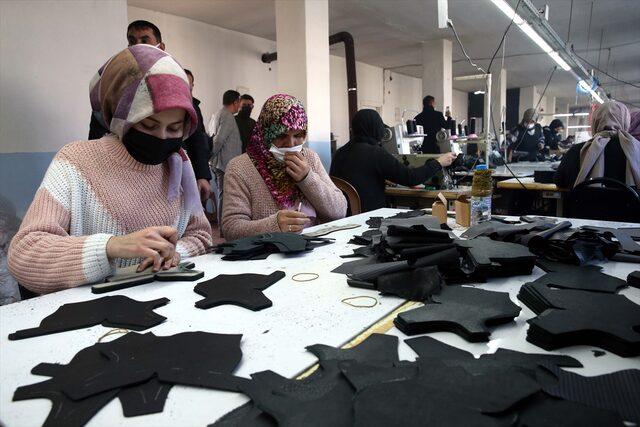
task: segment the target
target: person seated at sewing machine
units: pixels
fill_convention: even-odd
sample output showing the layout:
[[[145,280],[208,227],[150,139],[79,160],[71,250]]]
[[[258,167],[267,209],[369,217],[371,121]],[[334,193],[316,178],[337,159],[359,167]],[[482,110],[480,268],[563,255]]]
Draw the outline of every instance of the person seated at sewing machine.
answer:
[[[352,122],[352,139],[333,155],[330,175],[347,181],[355,188],[359,195],[363,212],[385,207],[385,180],[407,186],[413,186],[424,182],[433,176],[444,167],[450,166],[457,156],[452,153],[446,153],[435,159],[428,159],[423,166],[412,168],[404,165],[380,145],[385,131],[385,125],[377,111],[370,109],[363,109],[356,113]]]
[[[300,233],[306,227],[343,218],[347,210],[347,202],[345,197],[328,176],[317,153],[303,146],[307,130],[307,117],[302,102],[290,95],[278,94],[269,98],[264,104],[245,153],[231,160],[227,166],[224,187],[225,196],[222,215],[222,229],[226,238],[230,240],[267,232],[289,232]]]
[[[524,111],[522,120],[507,136],[507,154],[509,162],[516,160],[537,161],[539,155],[544,148],[545,144],[544,134],[541,125],[537,123],[537,119],[535,109],[530,108]]]
[[[584,181],[593,178],[605,177],[614,179],[636,188],[640,188],[640,142],[629,132],[630,128],[631,117],[628,108],[623,104],[616,101],[607,101],[601,105],[593,112],[591,127],[593,137],[586,142],[573,145],[564,156],[557,170],[555,177],[555,183],[562,188],[572,188]]]
[[[181,258],[203,254],[212,243],[211,228],[203,212],[193,169],[187,156],[181,148],[182,142],[196,130],[198,124],[187,77],[182,67],[167,53],[153,46],[143,44],[131,46],[112,57],[91,81],[90,98],[93,110],[101,113],[111,132],[97,140],[75,142],[65,145],[55,156],[9,249],[8,269],[21,285],[33,293],[41,294],[104,280],[114,268],[140,264],[138,271],[153,265],[153,272],[177,266]]]
[[[562,134],[564,130],[563,122],[559,119],[555,119],[547,126],[543,127],[543,131],[545,140],[545,146],[544,148],[545,154],[555,153],[561,150]]]

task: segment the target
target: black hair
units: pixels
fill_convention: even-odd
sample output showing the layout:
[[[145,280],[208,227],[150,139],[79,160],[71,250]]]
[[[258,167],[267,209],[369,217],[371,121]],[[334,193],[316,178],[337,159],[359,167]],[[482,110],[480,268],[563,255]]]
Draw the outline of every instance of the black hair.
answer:
[[[425,107],[429,106],[432,101],[435,101],[435,99],[433,96],[429,95],[428,95],[423,98],[423,107]]]
[[[242,100],[249,100],[253,103],[255,103],[255,101],[253,97],[251,95],[247,94],[243,94],[240,98]]]
[[[134,29],[136,30],[151,29],[158,43],[161,43],[162,41],[161,33],[158,27],[154,24],[148,21],[144,20],[137,20],[130,23],[127,28],[127,35],[130,30]]]
[[[564,126],[563,122],[559,119],[555,119],[550,123],[549,127],[551,130],[555,130],[555,129],[560,127],[564,128]]]
[[[194,76],[192,72],[191,71],[191,70],[185,68],[184,71],[188,76],[191,76],[192,80],[194,80]]]
[[[234,90],[227,90],[223,95],[223,105],[227,106],[232,104],[237,101],[240,97],[240,93]]]

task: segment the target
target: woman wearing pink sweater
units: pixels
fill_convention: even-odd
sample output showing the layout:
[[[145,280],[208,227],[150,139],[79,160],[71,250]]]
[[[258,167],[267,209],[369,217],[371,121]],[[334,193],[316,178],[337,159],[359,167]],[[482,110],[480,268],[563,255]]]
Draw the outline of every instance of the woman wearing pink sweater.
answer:
[[[192,165],[181,148],[182,141],[196,129],[197,119],[192,103],[187,77],[178,63],[161,49],[145,45],[136,45],[123,50],[103,66],[91,82],[90,97],[93,110],[100,115],[112,133],[98,140],[74,142],[63,147],[55,156],[10,248],[8,258],[9,270],[24,287],[38,294],[51,292],[83,284],[101,281],[115,268],[142,262],[140,269],[152,264],[155,271],[177,265],[181,257],[203,254],[212,241],[210,227],[202,211]]]
[[[306,140],[307,117],[302,103],[294,97],[283,94],[271,96],[264,104],[245,154],[232,159],[227,166],[224,188],[225,197],[222,218],[222,230],[228,241],[260,233],[279,231],[300,233],[305,227],[342,218],[346,215],[347,203],[341,191],[334,185],[315,152],[302,146]]]

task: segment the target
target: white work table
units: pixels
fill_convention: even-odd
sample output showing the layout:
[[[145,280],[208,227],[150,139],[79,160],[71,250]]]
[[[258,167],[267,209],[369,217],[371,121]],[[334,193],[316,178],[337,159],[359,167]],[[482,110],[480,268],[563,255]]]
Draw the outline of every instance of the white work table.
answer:
[[[12,402],[13,393],[17,387],[42,381],[48,378],[30,374],[30,370],[40,362],[66,363],[80,350],[94,343],[110,329],[100,326],[9,342],[7,335],[17,330],[37,326],[42,318],[52,313],[63,303],[83,301],[109,295],[124,295],[142,301],[165,297],[171,299],[168,304],[154,311],[168,318],[165,322],[147,331],[161,336],[190,331],[243,334],[242,345],[243,358],[235,374],[247,377],[254,372],[268,369],[288,377],[294,377],[317,361],[304,347],[317,343],[339,346],[344,345],[404,303],[401,298],[380,296],[374,291],[348,287],[345,275],[329,272],[349,259],[338,257],[350,253],[357,246],[346,244],[351,237],[368,229],[364,222],[371,216],[391,216],[398,210],[383,209],[337,221],[331,224],[363,224],[360,228],[329,234],[336,242],[300,256],[288,257],[278,254],[256,261],[222,261],[220,255],[206,255],[194,258],[196,269],[205,271],[204,281],[220,274],[258,273],[267,274],[277,270],[284,270],[288,276],[266,290],[265,295],[274,302],[272,307],[256,312],[230,305],[201,310],[194,307],[194,303],[203,297],[192,292],[196,282],[158,282],[101,295],[92,294],[89,287],[76,288],[5,306],[0,309],[0,421],[9,427],[42,425],[51,407],[50,401],[43,399]],[[89,422],[88,426],[205,426],[246,401],[242,394],[175,385],[170,392],[163,413],[125,419],[118,399],[114,399]],[[468,343],[453,333],[434,333],[428,335],[479,355],[500,347],[529,352],[545,352],[526,341],[526,320],[534,316],[525,306],[515,322],[495,328],[489,343]],[[579,346],[563,349],[558,352],[578,358],[586,367],[573,370],[585,375],[594,375],[629,368],[640,368],[640,358],[621,358],[610,353],[596,358],[591,351],[596,347]],[[532,275],[492,280],[481,288],[511,293],[511,299],[517,303],[516,295],[521,285],[543,275],[537,267]],[[343,298],[365,295],[376,297],[379,304],[372,308],[356,308],[340,302]],[[605,265],[605,272],[624,279],[629,272],[638,269],[638,265],[612,262]],[[414,360],[415,355],[402,340],[407,337],[393,327],[388,333],[401,337],[399,352],[402,359]],[[296,282],[291,279],[295,273],[318,273],[320,278],[309,282]],[[640,289],[627,288],[621,293],[640,304]],[[577,225],[594,222],[571,220]]]

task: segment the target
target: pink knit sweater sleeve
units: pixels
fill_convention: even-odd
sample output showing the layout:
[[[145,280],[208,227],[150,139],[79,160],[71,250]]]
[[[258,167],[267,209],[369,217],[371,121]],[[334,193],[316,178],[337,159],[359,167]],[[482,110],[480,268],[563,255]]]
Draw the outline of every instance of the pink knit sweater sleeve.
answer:
[[[211,227],[203,212],[199,212],[198,214],[192,214],[184,233],[177,243],[176,248],[182,259],[187,257],[201,255],[205,253],[207,248],[213,244]]]
[[[21,226],[11,243],[8,256],[8,268],[17,281],[28,289],[39,294],[52,292],[103,279],[111,272],[111,266],[106,254],[106,244],[113,235],[104,233],[85,236],[69,236],[69,231],[71,216],[68,206],[71,195],[70,181],[54,165],[61,160],[58,154],[47,174],[42,187],[38,190],[32,203],[22,222]]]
[[[222,228],[224,235],[227,240],[234,240],[243,237],[263,233],[280,231],[277,220],[277,212],[264,218],[256,220],[252,220],[252,203],[264,203],[264,201],[258,200],[251,200],[251,193],[249,188],[249,184],[242,176],[241,169],[236,166],[240,164],[239,157],[237,157],[228,164],[224,180],[224,190],[222,224]],[[266,193],[265,197],[271,197],[270,193]]]
[[[310,171],[306,178],[297,184],[305,197],[314,207],[318,215],[319,222],[322,223],[344,218],[347,211],[347,202],[345,196],[334,184],[324,168],[317,153],[311,150],[305,150],[308,155],[307,158],[310,164]]]

